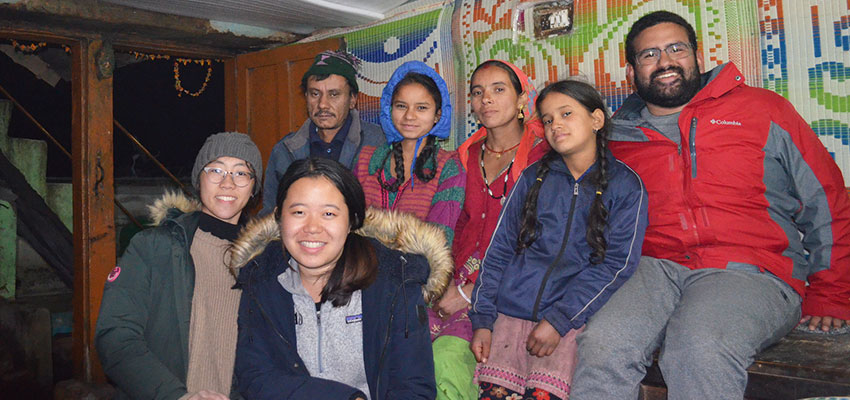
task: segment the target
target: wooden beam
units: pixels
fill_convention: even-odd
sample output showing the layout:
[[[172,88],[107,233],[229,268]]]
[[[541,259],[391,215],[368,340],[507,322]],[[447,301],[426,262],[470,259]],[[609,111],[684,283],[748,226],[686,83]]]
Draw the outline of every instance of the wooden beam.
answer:
[[[111,46],[102,40],[82,40],[72,47],[72,128],[74,231],[74,294],[73,357],[75,378],[86,381],[105,381],[94,347],[94,331],[106,277],[116,264],[116,246],[113,201],[114,197],[113,172],[113,111],[112,106],[114,57]]]
[[[237,73],[236,68],[236,60],[232,58],[230,59],[224,60],[224,104],[225,126],[225,130],[230,131],[237,131],[237,124],[238,114],[236,96],[236,77]]]
[[[181,57],[224,58],[246,52],[294,42],[304,36],[282,31],[263,37],[250,37],[217,29],[206,19],[165,14],[98,1],[86,0],[24,0],[7,4],[0,0],[0,34],[4,30],[16,30],[33,37],[42,37],[53,34],[77,38],[81,37],[98,38],[107,36],[116,48],[131,48],[141,51],[168,50],[161,52]]]

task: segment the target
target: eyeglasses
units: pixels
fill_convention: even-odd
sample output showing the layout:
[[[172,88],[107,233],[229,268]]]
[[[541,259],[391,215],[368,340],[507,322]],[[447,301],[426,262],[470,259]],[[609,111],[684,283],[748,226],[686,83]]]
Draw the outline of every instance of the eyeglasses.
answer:
[[[226,177],[229,173],[231,175],[234,183],[238,187],[244,187],[250,184],[253,179],[253,174],[246,171],[227,171],[221,168],[205,167],[203,169],[210,183],[215,184],[220,184]]]
[[[636,60],[637,64],[642,66],[656,64],[660,59],[662,50],[658,48],[649,48],[643,50],[636,55]],[[679,42],[668,45],[663,51],[672,59],[682,59],[689,56],[690,54],[691,45],[687,43]]]

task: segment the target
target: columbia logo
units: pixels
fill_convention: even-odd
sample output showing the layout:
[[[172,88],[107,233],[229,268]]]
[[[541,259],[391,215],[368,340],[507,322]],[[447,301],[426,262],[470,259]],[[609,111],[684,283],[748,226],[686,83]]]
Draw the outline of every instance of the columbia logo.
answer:
[[[716,119],[712,119],[711,118],[710,123],[714,125],[727,125],[742,126],[741,122],[737,121],[732,121]]]

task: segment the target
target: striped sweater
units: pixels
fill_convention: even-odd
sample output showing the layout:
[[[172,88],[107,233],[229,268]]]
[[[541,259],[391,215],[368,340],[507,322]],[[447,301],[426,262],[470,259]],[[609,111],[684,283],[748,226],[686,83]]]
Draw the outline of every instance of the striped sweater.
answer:
[[[437,175],[427,183],[420,180],[415,175],[411,178],[415,181],[412,189],[409,181],[399,187],[398,192],[390,192],[382,188],[378,180],[378,173],[383,173],[383,181],[392,184],[396,179],[388,167],[390,163],[387,156],[391,149],[390,145],[386,144],[378,147],[363,146],[354,172],[363,188],[365,193],[367,205],[375,207],[411,213],[424,221],[436,224],[443,229],[450,244],[453,240],[455,225],[463,207],[465,191],[466,173],[461,166],[457,152],[440,149],[437,155]],[[424,166],[429,169],[434,167],[430,162]]]

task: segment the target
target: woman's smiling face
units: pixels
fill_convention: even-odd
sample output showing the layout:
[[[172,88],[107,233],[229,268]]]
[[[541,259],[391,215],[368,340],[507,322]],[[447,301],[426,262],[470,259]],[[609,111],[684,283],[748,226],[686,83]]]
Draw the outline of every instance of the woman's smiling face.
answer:
[[[320,275],[331,272],[342,253],[350,229],[349,222],[349,211],[342,194],[326,177],[305,177],[294,182],[289,188],[281,207],[279,226],[284,247],[301,268],[301,272],[313,275]]]
[[[436,106],[436,102],[429,91],[423,85],[416,83],[409,83],[399,88],[392,101],[391,117],[394,125],[404,139],[409,140],[415,140],[426,135],[440,119],[440,111]]]

